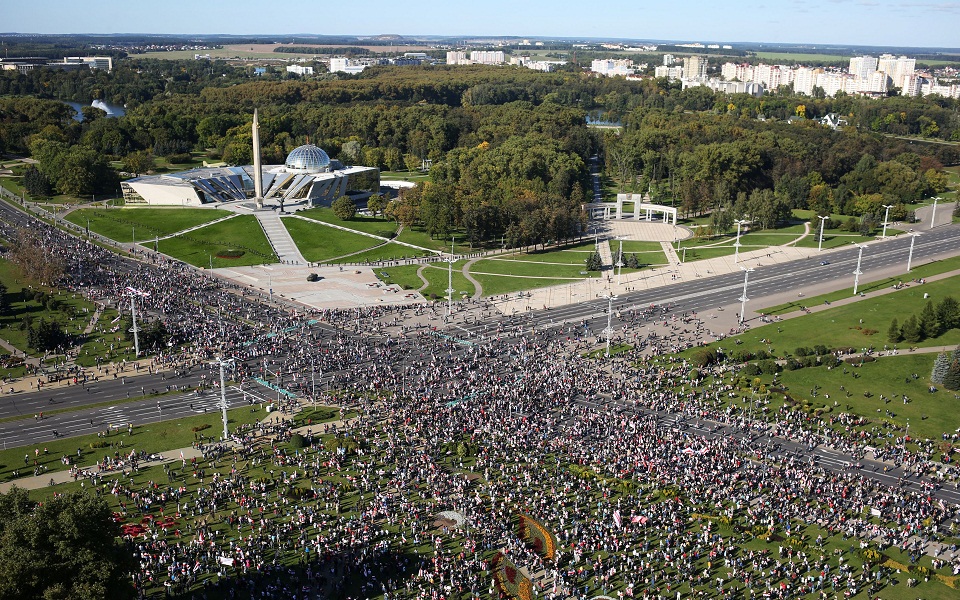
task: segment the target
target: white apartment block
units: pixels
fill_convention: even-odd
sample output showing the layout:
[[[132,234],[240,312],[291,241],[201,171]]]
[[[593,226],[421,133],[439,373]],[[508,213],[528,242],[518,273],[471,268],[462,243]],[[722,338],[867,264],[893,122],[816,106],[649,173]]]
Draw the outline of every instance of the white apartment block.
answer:
[[[357,62],[347,58],[331,58],[329,68],[330,73],[341,72],[351,74],[356,74],[361,72],[366,68],[367,64]]]
[[[466,52],[462,51],[448,51],[446,55],[446,64],[451,65],[461,65],[470,64],[468,56]]]
[[[671,80],[678,80],[683,79],[684,75],[683,67],[679,66],[656,66],[654,72],[655,77],[665,77]]]
[[[877,57],[865,56],[853,57],[850,59],[848,72],[856,78],[861,80],[870,79],[875,71],[877,71],[878,61]]]
[[[288,73],[294,73],[301,76],[314,74],[314,69],[312,66],[290,65],[285,68]]]
[[[817,69],[806,67],[798,67],[794,73],[794,91],[800,93],[811,96],[813,95],[813,90],[817,83],[817,76],[822,73],[824,69]]]
[[[566,61],[553,61],[533,60],[529,57],[523,56],[518,57],[511,57],[510,62],[511,65],[516,65],[523,66],[530,69],[545,72],[550,72],[559,67],[566,64]]]
[[[634,74],[633,61],[628,59],[602,59],[600,60],[593,60],[591,66],[591,71],[604,76],[624,76]]]
[[[906,57],[906,56],[895,57],[888,54],[880,56],[877,69],[885,73],[891,78],[893,85],[901,88],[905,88],[904,80],[915,73],[916,59]]]
[[[503,51],[470,51],[470,61],[474,64],[497,65],[505,64],[505,55]]]
[[[924,96],[936,94],[944,97],[955,98],[960,98],[960,84],[942,85],[938,84],[935,80],[930,80],[924,79],[920,87],[920,91]]]
[[[675,56],[671,54],[664,54],[663,59],[663,66],[669,67],[674,65],[675,61]]]
[[[685,56],[683,62],[683,66],[685,77],[692,80],[701,80],[706,79],[707,73],[707,59],[698,55]]]

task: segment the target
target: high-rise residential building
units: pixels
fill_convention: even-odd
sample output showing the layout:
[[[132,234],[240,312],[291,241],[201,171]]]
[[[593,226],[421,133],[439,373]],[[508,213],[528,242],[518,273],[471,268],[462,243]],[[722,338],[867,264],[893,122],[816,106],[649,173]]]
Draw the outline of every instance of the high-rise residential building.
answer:
[[[475,64],[498,65],[505,63],[505,55],[503,51],[471,51],[470,56],[470,61]]]
[[[657,66],[654,73],[655,77],[665,77],[671,80],[683,79],[683,67],[677,66]]]
[[[867,80],[871,78],[873,73],[877,71],[878,61],[876,57],[864,55],[859,57],[851,57],[848,72],[856,78],[863,80]]]
[[[446,57],[446,64],[451,65],[458,65],[469,64],[468,56],[466,52],[462,51],[448,51]]]
[[[806,67],[799,67],[794,72],[794,91],[798,93],[809,95],[813,95],[813,90],[816,85],[817,75],[823,71],[822,69],[817,69]]]
[[[663,66],[669,67],[674,65],[675,59],[674,55],[670,54],[664,54],[663,59]]]
[[[685,56],[683,60],[684,75],[686,79],[693,80],[701,80],[706,79],[707,73],[707,58],[697,55]]]
[[[635,71],[633,61],[628,59],[601,59],[597,60],[593,60],[591,64],[591,71],[606,76],[621,76],[632,75]]]
[[[905,56],[895,57],[889,54],[885,54],[880,56],[877,69],[887,74],[890,78],[895,86],[903,88],[905,78],[914,74],[915,70],[916,60]]]

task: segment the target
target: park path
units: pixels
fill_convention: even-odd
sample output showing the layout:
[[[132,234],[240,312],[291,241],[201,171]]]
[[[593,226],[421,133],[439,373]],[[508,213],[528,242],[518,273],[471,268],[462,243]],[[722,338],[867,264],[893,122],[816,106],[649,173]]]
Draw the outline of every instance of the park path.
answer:
[[[604,240],[599,242],[597,249],[599,253],[603,267],[605,268],[613,266],[614,262],[609,240]]]
[[[425,264],[420,266],[416,272],[423,284],[417,291],[421,293],[429,287],[430,283],[424,275],[423,272],[429,266]]]
[[[478,299],[482,297],[483,289],[482,285],[478,280],[474,278],[470,271],[472,265],[481,258],[474,258],[467,261],[463,267],[462,272],[465,278],[474,286],[475,290],[473,297],[474,299]]]
[[[661,241],[660,244],[669,265],[679,265],[681,262],[676,250],[671,242]]]
[[[794,246],[802,240],[810,235],[810,223],[805,221],[804,226],[804,233],[798,237],[791,241],[782,245],[789,246]]]

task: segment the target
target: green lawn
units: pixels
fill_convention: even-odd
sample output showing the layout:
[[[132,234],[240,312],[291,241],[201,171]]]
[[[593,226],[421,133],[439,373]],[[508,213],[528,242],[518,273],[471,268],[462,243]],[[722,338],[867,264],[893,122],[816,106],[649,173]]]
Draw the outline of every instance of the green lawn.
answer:
[[[110,322],[117,314],[117,310],[109,309],[102,314],[97,327],[89,335],[83,336],[83,332],[95,311],[95,305],[82,297],[44,286],[34,281],[27,281],[18,267],[5,259],[0,259],[0,280],[7,288],[6,299],[11,307],[0,319],[0,337],[19,349],[33,356],[44,354],[28,347],[28,332],[21,327],[25,319],[35,320],[39,319],[54,320],[65,330],[81,343],[77,362],[84,366],[95,364],[98,357],[107,362],[133,357],[131,349],[132,344],[124,339],[122,334],[110,332]],[[57,304],[55,309],[40,304],[34,299],[24,300],[21,290],[28,286],[34,291],[42,291],[50,294]],[[0,368],[0,374],[10,377],[23,377],[23,367]]]
[[[310,262],[326,262],[345,255],[362,252],[383,242],[374,238],[345,231],[325,225],[294,218],[284,218],[282,221],[305,259]]]
[[[357,254],[330,261],[334,263],[367,263],[400,260],[426,256],[435,254],[425,251],[419,251],[409,247],[391,242],[368,250]]]
[[[193,265],[201,267],[209,267],[211,262],[214,268],[266,264],[276,262],[277,258],[256,218],[252,215],[242,215],[232,219],[204,227],[185,235],[161,240],[159,244],[160,252]],[[218,258],[216,254],[231,251],[244,252],[241,256],[234,258]]]
[[[426,231],[419,227],[415,226],[411,227],[405,227],[396,240],[429,249],[447,253],[451,253],[451,241],[454,242],[453,249],[454,254],[463,254],[471,252],[473,249],[467,241],[466,235],[459,231],[454,233],[455,238],[453,241],[450,236],[441,239],[431,237]]]
[[[169,235],[219,219],[230,216],[230,212],[212,209],[194,208],[166,208],[145,207],[141,208],[125,208],[109,209],[89,208],[77,209],[66,216],[66,220],[85,228],[88,223],[91,231],[118,242],[125,243],[133,241],[133,234],[141,242],[152,241],[155,237]]]
[[[121,441],[128,452],[133,449],[150,453],[166,451],[190,446],[196,439],[196,434],[190,429],[206,424],[211,427],[203,430],[203,435],[217,439],[222,432],[222,413],[214,412],[175,420],[141,425],[134,423],[133,435],[128,435],[126,427],[115,430],[104,439],[118,448]],[[76,461],[78,448],[82,449],[82,455],[76,463],[83,467],[92,465],[105,454],[114,452],[112,448],[96,449],[90,445],[102,440],[95,434],[54,440],[43,444],[0,450],[0,477],[10,480],[13,469],[20,469],[24,475],[24,453],[29,454],[29,475],[32,475],[32,468],[35,455],[34,449],[40,449],[40,461],[50,472],[68,469],[60,460],[65,454]],[[228,424],[231,429],[241,424],[254,423],[266,415],[261,409],[251,413],[251,408],[244,407],[228,411]]]
[[[582,278],[581,271],[585,270],[585,264],[547,264],[542,261],[525,261],[512,258],[498,258],[479,260],[471,266],[471,273],[513,275],[528,277],[577,278]]]
[[[398,284],[402,289],[409,290],[417,290],[424,284],[416,274],[421,265],[403,265],[376,269],[376,275],[382,281],[389,284]]]
[[[832,407],[838,401],[832,412],[849,411],[874,420],[888,420],[903,425],[910,419],[911,433],[920,438],[939,438],[941,433],[954,431],[960,424],[960,411],[956,410],[956,394],[939,386],[936,392],[928,392],[929,380],[936,354],[927,353],[884,356],[858,367],[849,365],[828,370],[824,367],[803,368],[793,371],[780,372],[779,378],[793,398],[807,398],[816,406]],[[880,399],[881,394],[888,398],[906,395],[912,400],[905,405],[901,400],[887,402]],[[918,375],[917,379],[911,378],[914,373]],[[813,398],[814,385],[817,396]],[[896,415],[891,418],[886,411]]]
[[[345,221],[341,219],[329,208],[319,207],[295,213],[299,216],[343,227],[386,238],[392,238],[398,227],[394,221],[383,217],[366,217],[358,215],[351,219]]]
[[[624,240],[622,244],[624,254],[633,253],[659,252],[662,254],[663,251],[660,242],[638,241]],[[620,246],[620,241],[611,240],[610,244],[613,253],[615,256]]]
[[[429,300],[433,294],[438,298],[447,299],[446,289],[449,283],[448,272],[448,263],[444,262],[429,263],[424,270],[424,275],[431,284],[420,293]],[[475,287],[463,276],[462,271],[465,261],[458,261],[453,263],[453,289],[455,290],[454,299],[459,301],[463,295],[472,296],[475,292]],[[419,288],[422,283],[413,288]]]
[[[422,181],[428,181],[430,178],[430,174],[418,171],[381,171],[380,176],[382,180],[397,180],[417,182]]]
[[[494,296],[548,287],[563,284],[568,284],[574,281],[570,279],[540,279],[479,274],[471,270],[471,275],[481,283],[484,297]],[[591,275],[595,278],[599,275],[595,272]],[[576,279],[585,279],[585,275]]]

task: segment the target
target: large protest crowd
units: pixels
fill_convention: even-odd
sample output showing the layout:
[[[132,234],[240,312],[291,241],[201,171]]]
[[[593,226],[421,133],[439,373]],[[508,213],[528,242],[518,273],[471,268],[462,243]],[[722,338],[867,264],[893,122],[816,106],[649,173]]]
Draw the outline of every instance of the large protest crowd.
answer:
[[[824,443],[856,460],[883,435],[864,436],[848,423],[784,410],[745,412],[722,402],[734,390],[721,376],[705,382],[690,378],[690,366],[649,357],[686,348],[712,334],[701,319],[675,308],[622,309],[617,318],[618,335],[635,345],[635,353],[602,362],[582,355],[598,341],[582,322],[532,330],[521,315],[490,326],[479,341],[436,334],[437,309],[419,306],[313,311],[271,305],[248,290],[205,276],[189,266],[148,253],[133,261],[50,227],[35,224],[46,245],[70,256],[65,285],[103,302],[135,293],[146,314],[164,318],[179,349],[157,354],[157,367],[180,368],[220,356],[237,359],[237,379],[274,374],[280,385],[302,398],[312,395],[320,373],[323,402],[347,406],[359,416],[311,428],[312,446],[293,448],[290,422],[252,425],[234,432],[231,440],[200,446],[202,459],[169,463],[162,479],[152,470],[147,481],[131,467],[114,476],[99,474],[89,483],[113,503],[139,567],[132,577],[142,596],[191,593],[200,598],[494,598],[501,594],[490,571],[497,552],[535,576],[533,594],[547,598],[589,597],[840,598],[905,584],[908,576],[880,563],[865,550],[895,551],[908,562],[919,562],[951,523],[954,507],[935,499],[930,490],[957,477],[953,470],[939,466],[940,480],[924,485],[885,487],[860,470],[830,470],[798,454],[786,456],[764,451],[755,439],[790,439],[808,448]],[[556,536],[558,555],[551,561],[518,534],[517,514],[532,515]],[[918,472],[929,472],[934,449],[878,449],[877,457],[897,460]],[[702,436],[665,424],[664,415],[719,425],[744,435]],[[936,558],[931,567],[943,576],[960,573],[960,562],[949,556]]]

